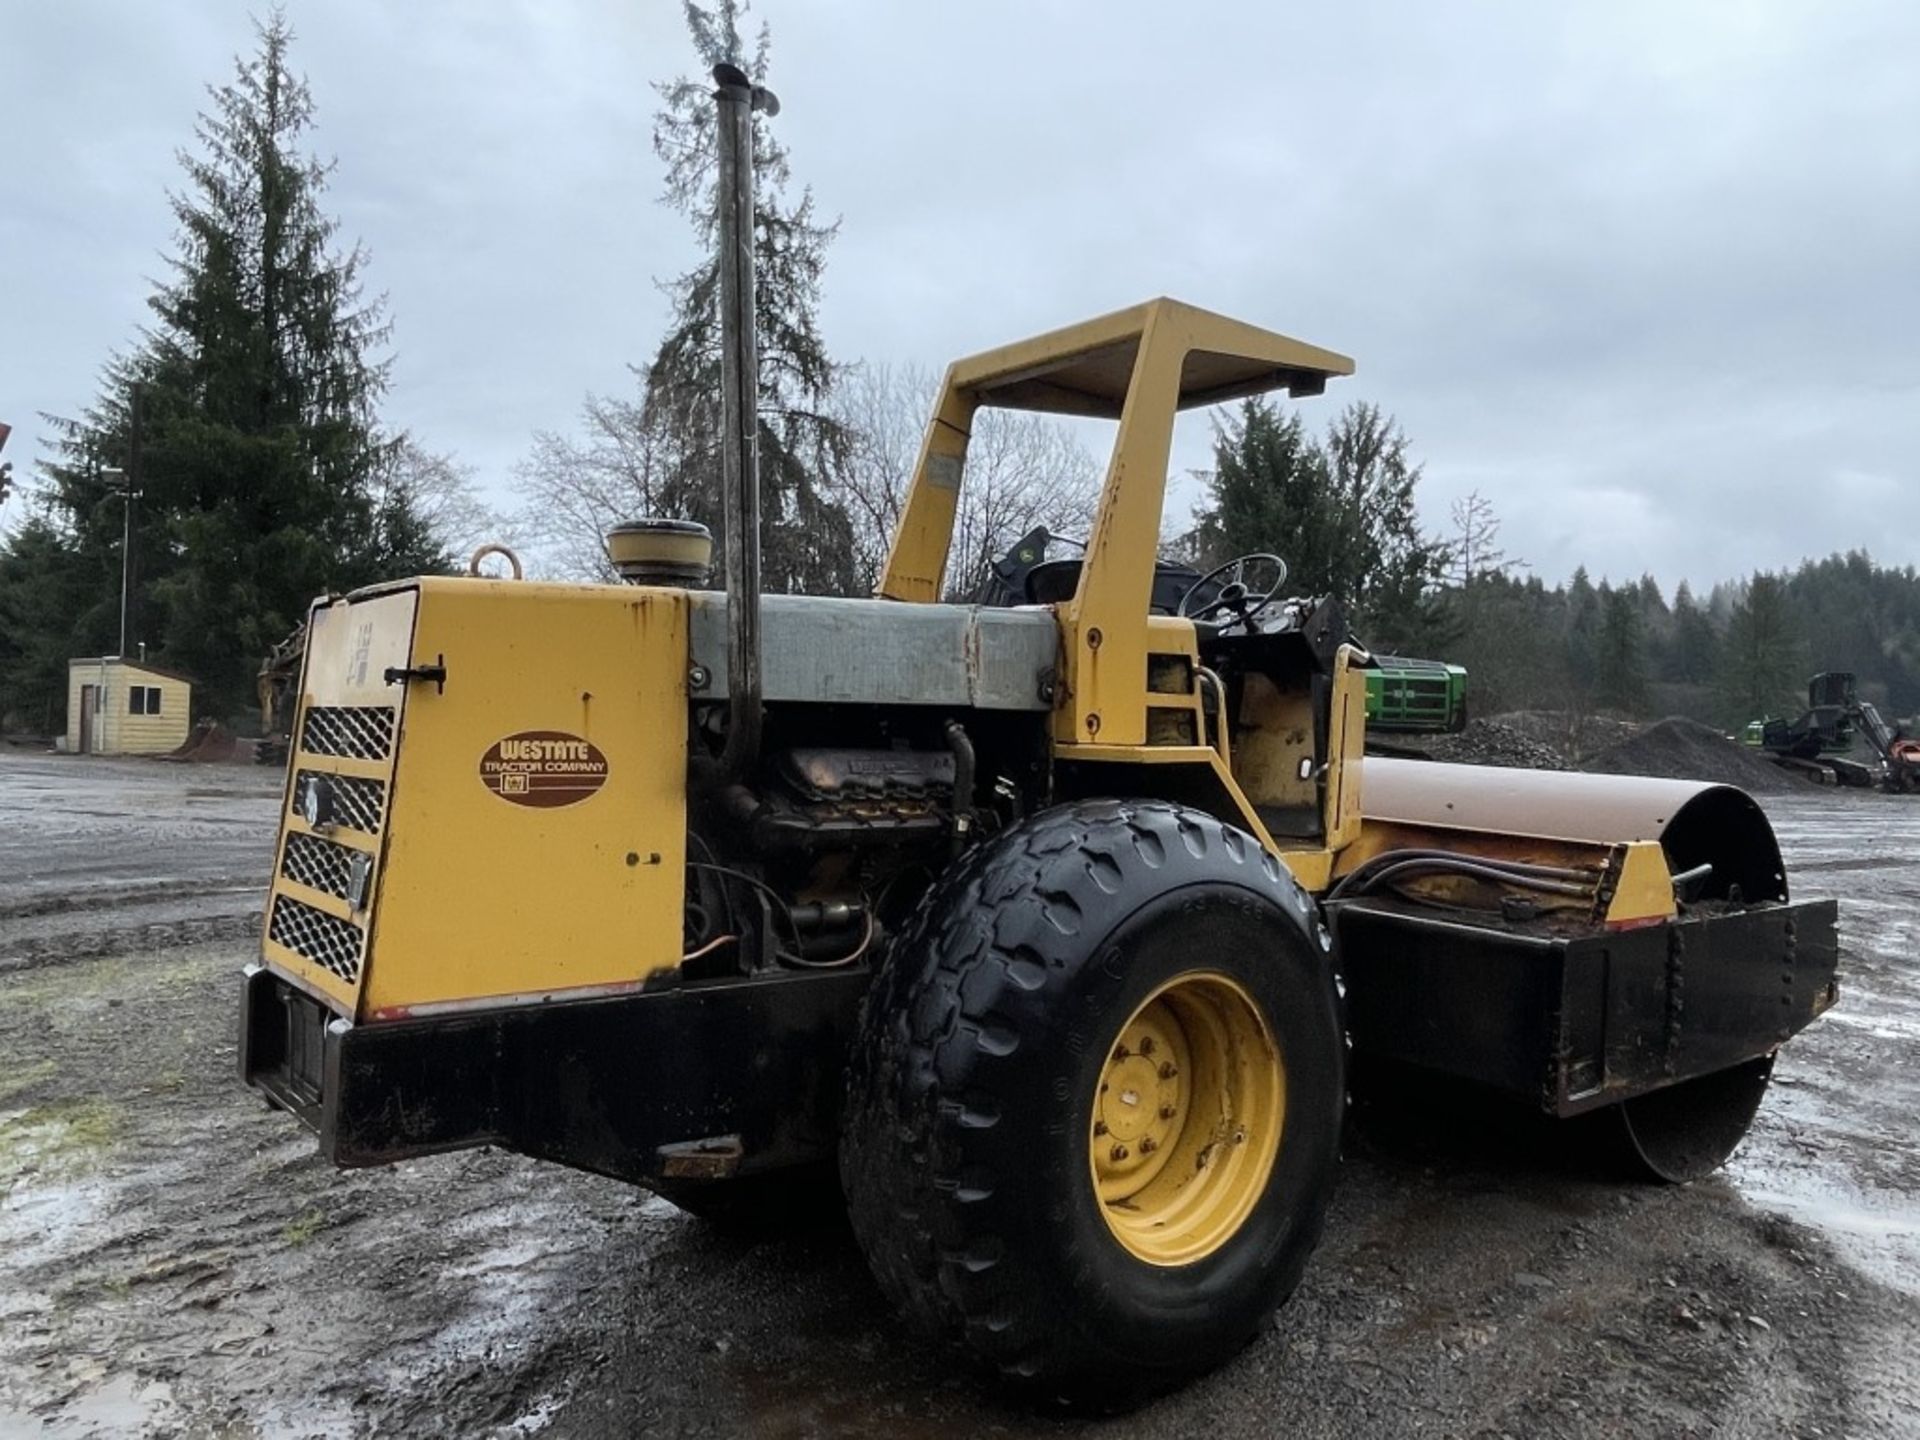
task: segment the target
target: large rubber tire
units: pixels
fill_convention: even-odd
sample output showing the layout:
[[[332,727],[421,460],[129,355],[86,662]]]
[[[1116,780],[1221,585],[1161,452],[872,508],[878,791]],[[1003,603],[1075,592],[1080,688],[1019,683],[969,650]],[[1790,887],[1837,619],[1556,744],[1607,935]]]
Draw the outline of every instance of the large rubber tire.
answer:
[[[1253,838],[1202,813],[1155,801],[1090,801],[1049,810],[981,845],[935,885],[889,949],[865,1001],[851,1059],[840,1163],[851,1223],[882,1290],[918,1330],[957,1342],[1029,1398],[1106,1411],[1128,1408],[1236,1355],[1295,1288],[1321,1232],[1334,1178],[1344,1103],[1344,1051],[1329,942],[1311,899]],[[1160,986],[1195,973],[1225,976],[1258,1007],[1285,1067],[1280,1148],[1253,1208],[1217,1249],[1188,1264],[1148,1264],[1122,1245],[1101,1210],[1090,1163],[1092,1105],[1121,1027]]]

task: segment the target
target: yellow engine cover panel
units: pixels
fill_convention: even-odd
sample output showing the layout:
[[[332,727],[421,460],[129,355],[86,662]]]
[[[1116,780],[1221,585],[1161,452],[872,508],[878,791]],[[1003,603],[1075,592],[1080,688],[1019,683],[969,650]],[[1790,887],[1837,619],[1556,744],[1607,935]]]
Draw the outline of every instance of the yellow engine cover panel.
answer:
[[[294,728],[273,883],[262,942],[263,957],[349,1016],[357,1010],[364,976],[368,906],[378,899],[373,883],[388,832],[388,798],[404,690],[385,681],[386,670],[407,665],[418,597],[412,589],[400,588],[362,598],[316,603],[309,616],[299,712]],[[299,812],[300,791],[318,779],[336,791],[335,813],[316,829]],[[356,897],[355,872],[363,872],[362,888]]]
[[[368,1019],[423,1013],[475,1000],[538,997],[625,988],[680,963],[684,875],[688,615],[680,592],[628,586],[565,586],[466,578],[419,581],[411,664],[445,666],[444,689],[416,677],[408,685],[361,1010]]]

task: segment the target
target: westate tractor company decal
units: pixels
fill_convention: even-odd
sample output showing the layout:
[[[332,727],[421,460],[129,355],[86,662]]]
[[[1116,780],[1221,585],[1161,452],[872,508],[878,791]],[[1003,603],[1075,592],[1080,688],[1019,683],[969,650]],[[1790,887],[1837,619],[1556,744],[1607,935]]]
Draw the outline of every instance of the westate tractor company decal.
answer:
[[[603,786],[610,770],[606,758],[596,746],[582,737],[555,731],[527,731],[498,740],[480,759],[480,780],[492,792],[511,803],[536,807],[557,807],[573,804],[589,798]]]

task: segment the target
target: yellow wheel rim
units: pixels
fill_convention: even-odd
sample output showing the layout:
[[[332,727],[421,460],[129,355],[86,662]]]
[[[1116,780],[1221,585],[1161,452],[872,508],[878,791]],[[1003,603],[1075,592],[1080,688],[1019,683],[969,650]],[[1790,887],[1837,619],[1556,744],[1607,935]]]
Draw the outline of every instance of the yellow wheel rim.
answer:
[[[1280,1147],[1286,1104],[1285,1066],[1266,1021],[1244,987],[1216,971],[1185,974],[1160,986],[1134,1011],[1110,1046],[1093,1101],[1089,1140],[1094,1187],[1104,1219],[1117,1241],[1142,1261],[1161,1266],[1187,1265],[1214,1252],[1238,1232],[1264,1192]]]

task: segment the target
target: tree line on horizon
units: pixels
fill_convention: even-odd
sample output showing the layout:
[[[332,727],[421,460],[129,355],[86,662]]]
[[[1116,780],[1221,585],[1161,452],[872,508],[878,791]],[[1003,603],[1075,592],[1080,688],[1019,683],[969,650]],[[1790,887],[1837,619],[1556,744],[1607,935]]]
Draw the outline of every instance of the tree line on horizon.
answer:
[[[1481,573],[1448,594],[1459,629],[1446,657],[1468,667],[1470,707],[1481,715],[1528,709],[1639,719],[1684,715],[1734,732],[1752,719],[1796,715],[1807,706],[1807,682],[1816,671],[1850,671],[1858,677],[1861,694],[1894,719],[1920,715],[1920,575],[1911,567],[1878,567],[1863,550],[1806,561],[1790,572],[1756,572],[1743,580],[1718,582],[1700,598],[1683,579],[1668,598],[1651,575],[1616,585],[1592,580],[1583,568],[1562,586],[1504,572]]]
[[[1447,660],[1467,667],[1470,711],[1483,716],[1518,710],[1561,711],[1572,722],[1599,714],[1642,720],[1680,714],[1730,730],[1754,719],[1800,713],[1812,673],[1840,669],[1857,674],[1862,694],[1898,718],[1920,713],[1920,572],[1877,566],[1863,550],[1804,562],[1795,570],[1717,583],[1702,598],[1682,579],[1669,598],[1652,575],[1613,584],[1579,568],[1566,583],[1549,585],[1499,548],[1499,516],[1477,492],[1456,501],[1446,533],[1424,532],[1413,504],[1421,474],[1397,425],[1371,405],[1351,404],[1316,438],[1298,413],[1268,399],[1254,399],[1216,426],[1215,468],[1205,478],[1208,497],[1180,546],[1202,566],[1248,551],[1273,550],[1288,560],[1292,590],[1341,598],[1357,638],[1376,652]]]
[[[766,81],[771,38],[763,25],[749,43],[742,0],[687,1],[695,74],[660,84],[653,145],[667,177],[662,202],[689,220],[702,260],[665,284],[673,314],[650,362],[634,366],[630,394],[588,394],[573,430],[539,429],[513,480],[518,504],[504,515],[480,503],[465,467],[382,422],[389,333],[384,299],[364,296],[365,249],[341,244],[321,204],[331,167],[305,152],[314,101],[290,65],[291,27],[276,11],[196,127],[199,151],[181,153],[177,248],[136,345],[107,363],[99,397],[75,418],[47,418],[55,440],[24,521],[0,536],[0,729],[59,730],[69,657],[113,653],[119,639],[123,504],[136,506],[129,642],[197,679],[196,712],[234,721],[245,713],[261,656],[300,622],[311,597],[398,576],[449,571],[473,543],[502,535],[529,550],[541,574],[613,579],[602,537],[611,525],[646,513],[702,520],[724,544],[718,479],[719,409],[714,125],[706,70],[725,59]],[[1920,710],[1920,577],[1852,553],[1668,598],[1654,580],[1545,583],[1498,550],[1499,519],[1478,495],[1456,504],[1447,533],[1424,530],[1415,505],[1422,473],[1395,419],[1367,403],[1349,405],[1318,435],[1289,406],[1253,399],[1217,418],[1214,461],[1190,528],[1168,537],[1167,554],[1206,567],[1244,552],[1275,551],[1290,563],[1292,592],[1338,596],[1371,648],[1464,662],[1476,714],[1524,708],[1643,717],[1680,712],[1724,726],[1798,706],[1811,669],[1850,669],[1896,715]],[[769,588],[846,596],[872,589],[902,504],[939,376],[918,367],[840,363],[828,354],[816,319],[827,250],[836,232],[804,186],[790,198],[791,160],[762,117],[756,117],[763,566]],[[970,597],[991,563],[1037,524],[1067,536],[1088,531],[1100,488],[1100,464],[1075,433],[1042,416],[984,411],[973,432],[948,578],[949,598]]]

